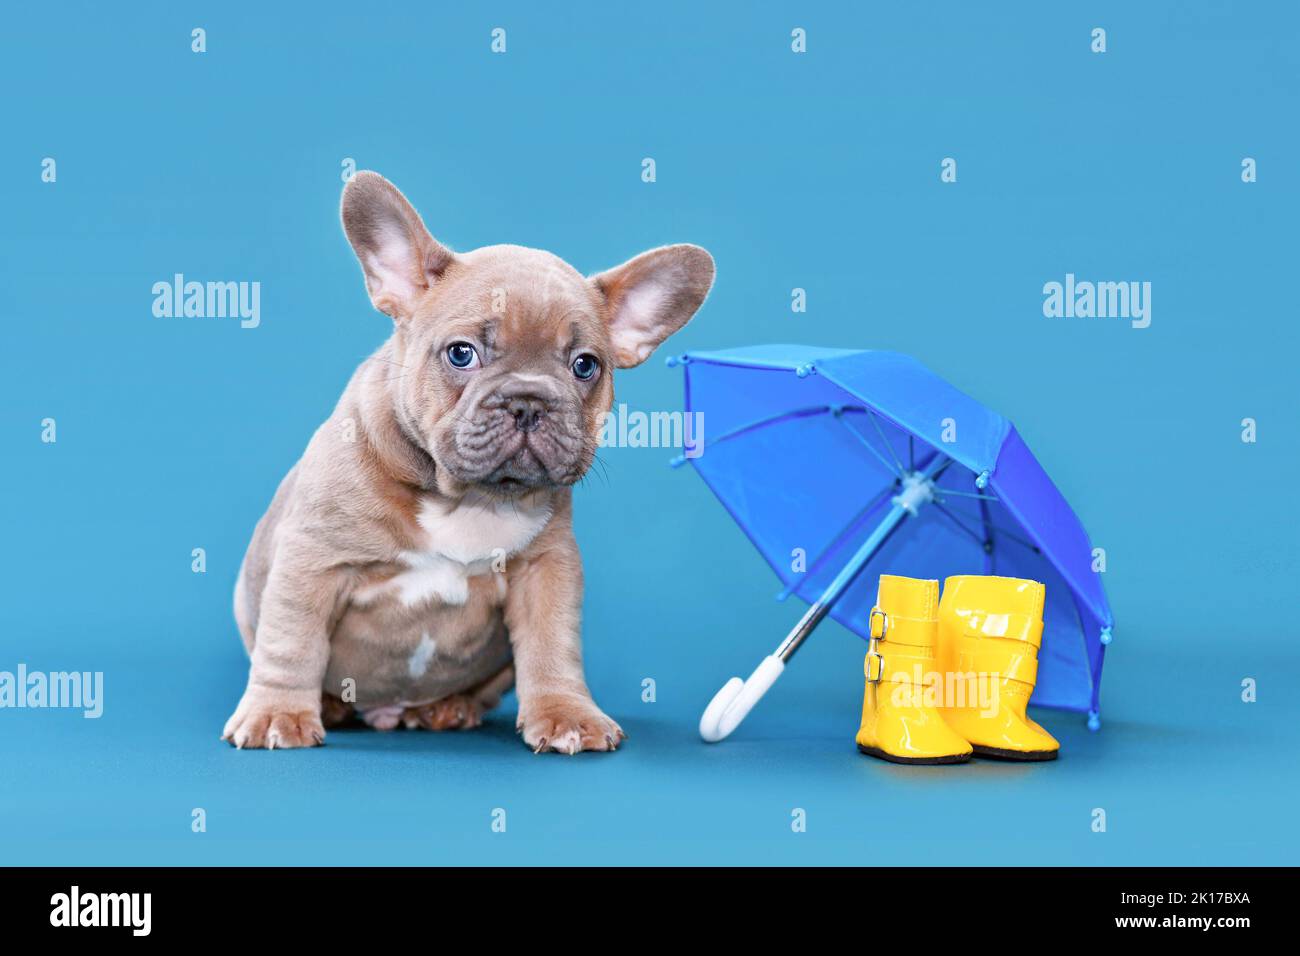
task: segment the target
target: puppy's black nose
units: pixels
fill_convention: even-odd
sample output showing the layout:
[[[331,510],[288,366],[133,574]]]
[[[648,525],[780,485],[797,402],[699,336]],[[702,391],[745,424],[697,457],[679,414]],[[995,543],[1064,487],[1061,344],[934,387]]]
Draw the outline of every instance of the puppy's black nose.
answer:
[[[514,419],[517,428],[522,431],[529,432],[536,429],[545,413],[546,407],[544,402],[538,398],[527,396],[520,396],[510,399],[506,406],[509,413]]]

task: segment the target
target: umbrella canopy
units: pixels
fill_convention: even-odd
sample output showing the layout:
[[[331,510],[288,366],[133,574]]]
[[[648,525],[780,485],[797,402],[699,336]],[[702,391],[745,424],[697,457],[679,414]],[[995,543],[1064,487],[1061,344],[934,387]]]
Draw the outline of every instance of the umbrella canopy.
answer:
[[[973,400],[907,355],[883,351],[853,351],[793,345],[773,345],[687,354],[670,362],[685,367],[687,413],[703,413],[703,439],[676,462],[690,461],[784,583],[786,591],[811,603],[826,599],[829,615],[866,639],[878,572],[937,579],[954,574],[995,574],[1043,581],[1047,598],[1034,704],[1089,714],[1089,725],[1098,726],[1100,673],[1113,622],[1085,529],[1008,420]]]

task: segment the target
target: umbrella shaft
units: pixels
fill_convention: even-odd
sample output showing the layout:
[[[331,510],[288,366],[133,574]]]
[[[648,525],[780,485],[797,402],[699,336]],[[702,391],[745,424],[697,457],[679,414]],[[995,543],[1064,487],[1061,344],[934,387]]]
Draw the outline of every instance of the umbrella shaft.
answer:
[[[809,608],[809,609],[783,641],[773,655],[784,663],[788,661],[829,611],[831,605],[820,600]]]
[[[863,568],[909,514],[902,506],[895,505],[818,599],[812,605],[779,646],[773,655],[784,663],[789,660],[828,613],[835,602]]]

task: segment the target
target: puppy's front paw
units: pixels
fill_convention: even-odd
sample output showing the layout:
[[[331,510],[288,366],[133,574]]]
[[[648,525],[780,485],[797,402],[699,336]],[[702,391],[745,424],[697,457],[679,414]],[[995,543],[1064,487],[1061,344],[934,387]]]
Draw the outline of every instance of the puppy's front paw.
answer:
[[[239,749],[283,749],[316,746],[323,743],[325,734],[321,719],[319,694],[305,696],[289,692],[256,692],[250,688],[245,694],[235,712],[227,722],[221,737]]]
[[[590,700],[563,696],[545,696],[530,702],[521,712],[518,723],[525,742],[537,752],[548,750],[572,755],[580,751],[613,751],[626,737],[619,725],[604,714]]]

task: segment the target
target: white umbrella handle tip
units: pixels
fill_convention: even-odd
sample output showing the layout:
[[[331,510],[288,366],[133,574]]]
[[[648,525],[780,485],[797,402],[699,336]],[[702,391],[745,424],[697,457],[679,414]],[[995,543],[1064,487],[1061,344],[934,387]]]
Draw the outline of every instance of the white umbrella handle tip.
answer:
[[[744,719],[784,670],[784,662],[773,656],[767,656],[759,665],[747,681],[733,677],[717,694],[706,709],[700,723],[700,735],[707,742],[717,742],[727,737]]]
[[[719,690],[706,708],[700,720],[699,731],[701,738],[708,743],[717,742],[725,738],[731,731],[722,732],[722,723],[726,710],[744,688],[744,681],[738,677],[733,677]]]

